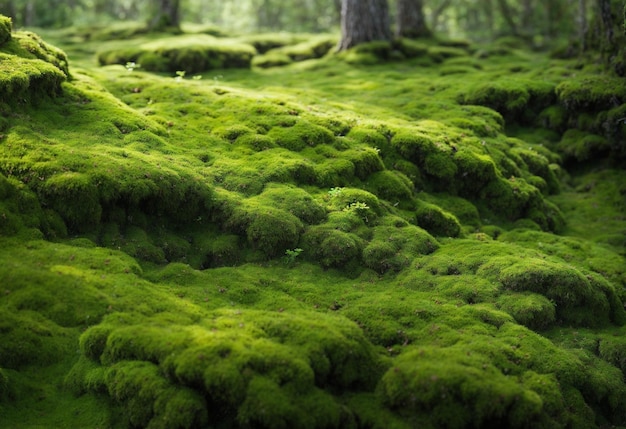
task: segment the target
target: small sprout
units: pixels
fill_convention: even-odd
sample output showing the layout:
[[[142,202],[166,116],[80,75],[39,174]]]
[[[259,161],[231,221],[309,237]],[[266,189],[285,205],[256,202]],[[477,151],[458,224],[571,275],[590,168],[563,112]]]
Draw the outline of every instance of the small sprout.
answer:
[[[366,203],[362,202],[353,202],[346,206],[343,211],[357,214],[364,221],[368,224],[367,212],[369,208]]]
[[[332,198],[338,196],[343,190],[343,188],[339,187],[333,187],[328,191],[328,195]]]
[[[286,250],[284,260],[286,264],[290,266],[294,264],[296,260],[296,259],[303,251],[303,249],[299,248],[292,249],[294,250],[288,249]]]
[[[200,80],[204,77],[201,75],[195,75],[191,78],[194,80]]]
[[[133,69],[137,69],[141,67],[141,65],[136,63],[132,61],[128,61],[125,66],[128,72],[131,72],[135,70]]]
[[[176,71],[176,77],[174,77],[174,80],[177,82],[179,82],[183,80],[185,76],[186,72],[184,71]]]

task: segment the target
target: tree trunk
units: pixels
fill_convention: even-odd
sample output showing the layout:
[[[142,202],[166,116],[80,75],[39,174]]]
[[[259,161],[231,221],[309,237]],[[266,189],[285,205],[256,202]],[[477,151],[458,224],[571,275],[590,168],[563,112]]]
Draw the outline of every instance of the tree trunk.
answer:
[[[426,24],[423,8],[423,0],[397,0],[397,22],[396,35],[399,37],[415,38],[426,37],[432,35]]]
[[[484,10],[485,15],[487,28],[489,33],[489,38],[493,38],[495,33],[494,28],[495,30],[495,22],[493,10],[493,5],[492,0],[485,0],[482,2]]]
[[[611,50],[613,46],[613,24],[611,14],[611,0],[599,0],[600,18],[601,18],[602,28],[603,33],[602,38],[603,46],[604,48],[609,47],[609,50]]]
[[[153,0],[154,8],[153,18],[150,20],[149,27],[152,30],[163,30],[169,28],[180,28],[180,0]]]
[[[16,19],[16,9],[13,0],[2,0],[4,1],[0,1],[0,14],[10,17],[14,20]]]
[[[513,13],[510,8],[506,0],[498,0],[498,2],[502,16],[509,26],[512,35],[519,36],[519,30],[517,25],[513,17]]]
[[[580,51],[583,52],[586,50],[586,45],[587,23],[587,4],[586,0],[578,0],[578,13],[577,15],[578,37],[580,44]]]
[[[522,30],[527,37],[533,34],[533,29],[534,7],[531,0],[523,0],[522,5],[522,9],[521,24]]]
[[[341,14],[341,28],[342,36],[338,48],[339,51],[348,49],[362,43],[379,40],[391,40],[392,37],[390,28],[389,17],[389,12],[387,0],[343,0]]]
[[[22,25],[27,27],[36,26],[36,9],[34,0],[30,0],[26,2],[26,3],[23,9],[22,17],[23,21]]]

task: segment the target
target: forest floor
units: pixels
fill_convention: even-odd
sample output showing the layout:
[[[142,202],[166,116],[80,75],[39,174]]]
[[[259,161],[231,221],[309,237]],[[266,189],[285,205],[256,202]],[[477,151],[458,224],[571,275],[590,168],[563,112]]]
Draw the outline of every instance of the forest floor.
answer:
[[[476,427],[551,428],[626,427],[626,171],[626,83],[590,59],[557,59],[525,49],[512,39],[482,48],[457,41],[412,41],[367,45],[347,53],[333,54],[334,37],[284,34],[218,38],[204,34],[161,35],[94,33],[73,29],[38,33],[69,55],[69,75],[57,80],[63,56],[39,40],[16,33],[0,49],[4,63],[27,57],[26,79],[13,69],[0,82],[0,428],[352,427],[396,428],[453,428]],[[53,72],[12,43],[56,66]],[[241,67],[204,70],[210,62]],[[212,45],[210,56],[199,47]]]

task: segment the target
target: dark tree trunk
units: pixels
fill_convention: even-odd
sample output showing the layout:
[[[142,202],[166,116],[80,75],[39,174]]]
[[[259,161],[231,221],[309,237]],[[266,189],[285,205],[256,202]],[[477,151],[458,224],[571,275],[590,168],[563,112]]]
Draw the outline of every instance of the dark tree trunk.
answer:
[[[507,23],[510,29],[512,35],[519,36],[519,31],[518,26],[515,21],[513,17],[513,13],[507,1],[508,0],[498,0],[499,7],[501,12],[502,16]]]
[[[23,20],[22,25],[28,27],[36,25],[36,9],[34,0],[28,0],[24,6],[23,11],[22,18]]]
[[[427,26],[423,9],[423,0],[397,0],[397,22],[396,35],[399,37],[416,38],[423,37],[427,37],[431,35],[431,33]]]
[[[489,36],[492,38],[494,37],[495,19],[494,20],[493,5],[492,0],[484,0],[482,3],[484,9],[483,10],[485,14],[487,28],[489,32]]]
[[[180,28],[180,0],[153,0],[154,6],[153,18],[150,21],[149,26],[151,30],[162,30],[170,28]]]
[[[261,5],[258,6],[257,13],[257,27],[259,30],[266,29],[279,30],[282,26],[281,18],[282,14],[282,8],[278,7],[269,0],[263,0]]]
[[[533,33],[533,29],[534,7],[531,0],[523,0],[522,5],[521,27],[525,35],[530,35]]]
[[[0,1],[0,14],[10,17],[15,21],[17,15],[15,5],[13,1],[14,0],[2,0],[4,1]]]
[[[586,0],[578,0],[578,13],[577,15],[578,37],[580,44],[580,50],[585,52],[586,48],[586,44],[587,24],[587,7]]]
[[[390,28],[389,17],[389,12],[387,0],[343,0],[341,14],[341,28],[342,36],[337,50],[345,50],[362,43],[379,40],[391,40],[392,37]]]
[[[613,40],[614,36],[613,29],[613,24],[611,14],[611,0],[599,0],[600,17],[603,31],[602,40],[604,47],[613,47]]]

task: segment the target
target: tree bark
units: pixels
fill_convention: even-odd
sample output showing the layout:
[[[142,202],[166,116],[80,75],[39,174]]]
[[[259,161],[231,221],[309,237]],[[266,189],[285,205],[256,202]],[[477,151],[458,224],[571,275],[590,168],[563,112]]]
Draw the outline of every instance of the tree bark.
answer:
[[[578,0],[578,15],[577,13],[578,36],[580,44],[580,49],[583,53],[586,49],[587,20],[587,7],[586,0]]]
[[[396,36],[401,37],[414,38],[427,37],[431,35],[431,33],[427,26],[423,9],[423,0],[397,0],[397,21]]]
[[[498,2],[502,16],[509,26],[509,27],[513,36],[519,36],[519,30],[517,24],[513,18],[513,14],[506,0],[498,0]]]
[[[154,11],[152,19],[150,20],[149,27],[152,30],[163,30],[169,28],[180,28],[180,0],[152,0],[154,5]]]
[[[389,20],[389,12],[387,0],[343,0],[341,14],[341,30],[342,36],[338,48],[339,51],[348,49],[362,43],[379,40],[391,40],[392,37]]]
[[[0,1],[0,14],[10,17],[15,21],[17,13],[16,12],[15,4],[14,4],[13,0],[3,0],[5,1]]]
[[[613,42],[614,37],[613,30],[613,24],[611,14],[611,0],[599,0],[599,5],[601,22],[602,24],[603,34],[602,38],[604,47],[609,46],[607,47],[612,48],[614,43]]]

